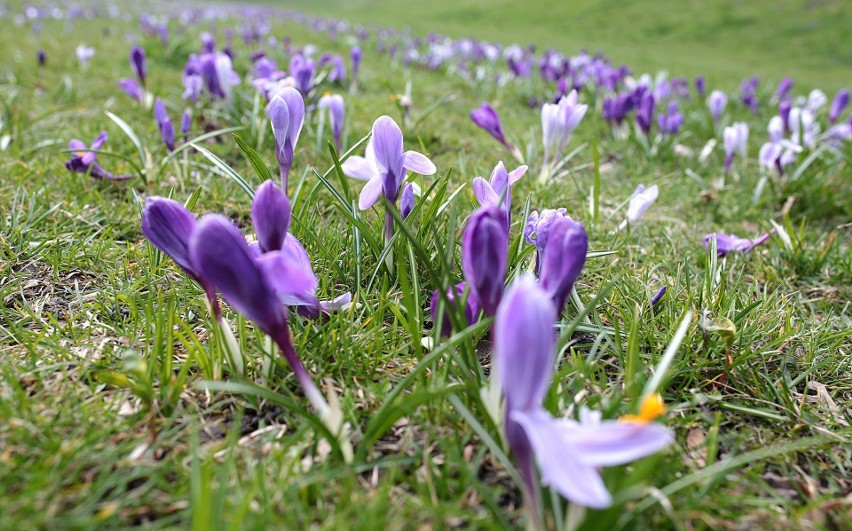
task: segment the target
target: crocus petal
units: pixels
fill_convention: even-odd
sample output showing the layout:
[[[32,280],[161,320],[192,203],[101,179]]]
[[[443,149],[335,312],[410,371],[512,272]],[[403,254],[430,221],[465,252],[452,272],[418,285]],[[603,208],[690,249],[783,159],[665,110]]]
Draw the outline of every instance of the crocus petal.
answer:
[[[350,156],[347,160],[342,163],[341,168],[346,176],[360,180],[368,181],[378,177],[378,171],[374,162],[364,157],[356,156]]]
[[[171,199],[155,196],[147,198],[142,214],[142,231],[149,241],[158,249],[169,256],[183,269],[191,274],[195,273],[189,254],[189,247],[190,239],[196,227],[196,217],[180,203]]]
[[[402,188],[400,200],[400,213],[403,219],[407,218],[413,210],[415,206],[415,197],[413,183],[405,183]]]
[[[106,131],[102,131],[89,147],[90,151],[86,152],[82,155],[81,160],[84,165],[92,164],[98,155],[97,151],[101,149],[104,145],[108,138]]]
[[[561,312],[568,297],[584,265],[588,248],[588,236],[583,225],[567,218],[557,218],[550,229],[541,258],[540,269],[540,279],[542,288],[551,296],[558,312]]]
[[[403,173],[403,151],[402,147],[403,143],[402,133],[399,127],[393,119],[387,116],[381,116],[374,122],[372,130],[372,138],[377,167],[380,173],[389,173],[395,181]]]
[[[69,149],[75,151],[75,152],[80,151],[87,150],[88,146],[83,142],[78,139],[72,139],[69,143]]]
[[[565,440],[558,424],[542,408],[530,411],[512,411],[509,418],[521,425],[534,451],[541,475],[541,482],[554,488],[565,498],[575,503],[592,508],[605,508],[611,504],[611,497],[595,467],[581,460],[581,455]]]
[[[476,177],[473,182],[474,193],[478,201],[481,206],[500,206],[502,201],[500,196],[495,192],[490,183],[481,177]]]
[[[288,87],[278,92],[277,96],[283,99],[286,103],[289,113],[289,120],[287,137],[294,150],[297,144],[304,121],[305,113],[305,107],[304,100],[300,92],[294,88]]]
[[[494,315],[503,293],[508,259],[508,222],[503,211],[495,207],[482,207],[470,217],[464,231],[462,241],[462,267],[466,280],[489,316]]]
[[[674,440],[672,432],[666,427],[660,424],[607,420],[593,426],[579,424],[567,421],[557,421],[557,427],[561,432],[561,436],[564,441],[569,442],[583,461],[597,467],[621,465],[648,456],[669,446]]]
[[[338,312],[351,303],[352,299],[351,293],[347,292],[331,300],[325,301],[319,301],[319,306],[322,312],[327,313],[331,313]]]
[[[318,281],[309,265],[305,268],[305,264],[282,251],[274,251],[263,255],[256,261],[268,280],[270,287],[274,290],[282,304],[291,306],[308,305],[318,305],[315,293]]]
[[[362,210],[366,210],[373,206],[381,193],[382,193],[383,182],[380,175],[376,175],[368,181],[364,188],[363,188],[359,197],[359,208]]]
[[[493,329],[494,339],[494,365],[510,409],[531,409],[539,406],[551,382],[554,358],[556,309],[548,294],[539,288],[532,276],[524,275],[510,286],[498,309]]]
[[[240,231],[227,217],[215,214],[208,214],[201,218],[190,239],[189,252],[194,269],[210,282],[236,310],[255,322],[263,331],[274,337],[279,336],[287,325],[287,310],[280,302]]]
[[[510,185],[514,184],[522,178],[526,173],[528,169],[528,165],[523,165],[508,173],[508,181]]]
[[[251,210],[252,222],[262,251],[267,252],[281,249],[289,229],[291,214],[291,208],[289,200],[285,192],[272,181],[268,180],[258,187],[253,200]]]
[[[290,115],[286,101],[282,98],[276,96],[271,100],[267,106],[266,112],[271,124],[276,145],[279,150],[283,149],[286,140],[290,122]]]
[[[429,158],[419,152],[411,151],[404,152],[404,159],[403,166],[410,171],[423,175],[433,175],[437,170],[435,166]]]

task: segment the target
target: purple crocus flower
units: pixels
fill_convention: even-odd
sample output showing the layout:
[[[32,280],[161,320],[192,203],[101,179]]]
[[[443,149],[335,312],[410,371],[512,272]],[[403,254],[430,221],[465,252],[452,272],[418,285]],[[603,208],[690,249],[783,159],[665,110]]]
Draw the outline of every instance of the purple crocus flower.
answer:
[[[414,187],[412,183],[408,182],[403,185],[400,197],[400,213],[402,218],[405,219],[411,214],[415,206],[415,198]]]
[[[137,45],[134,45],[131,50],[129,56],[131,68],[133,69],[134,73],[144,87],[146,81],[147,70],[146,65],[146,57],[144,49]]]
[[[789,99],[789,94],[793,86],[794,82],[792,78],[786,77],[780,81],[776,89],[775,93],[775,97],[779,102],[784,101]]]
[[[759,102],[756,93],[760,80],[758,76],[753,76],[753,77],[745,81],[741,84],[741,102],[748,107],[753,113],[757,113]]]
[[[276,148],[276,155],[279,165],[282,187],[286,191],[290,172],[294,157],[294,151],[299,138],[304,121],[305,110],[304,101],[299,91],[291,87],[287,87],[278,92],[271,100],[268,105],[266,111],[272,127]]]
[[[181,120],[181,132],[184,137],[184,141],[188,141],[188,135],[191,130],[192,126],[192,117],[191,113],[188,108],[183,114]]]
[[[580,422],[552,417],[541,405],[550,387],[553,374],[556,338],[554,327],[557,317],[557,310],[548,294],[538,286],[531,277],[524,275],[509,288],[498,310],[494,327],[493,370],[505,398],[506,412],[504,427],[505,437],[523,479],[528,505],[537,519],[538,491],[535,481],[536,462],[541,475],[541,482],[552,487],[561,495],[575,503],[594,508],[603,508],[611,505],[611,498],[600,475],[599,467],[623,464],[659,451],[672,443],[673,435],[667,428],[650,422],[651,414],[623,420],[600,420],[600,416],[583,410]],[[653,412],[662,413],[661,406]]]
[[[117,86],[130,97],[140,103],[142,103],[144,99],[144,93],[142,88],[134,78],[120,78]]]
[[[200,37],[202,41],[202,48],[205,53],[213,53],[216,47],[215,40],[214,36],[208,32],[203,32]]]
[[[173,151],[175,143],[175,131],[172,123],[168,115],[164,104],[160,98],[157,98],[154,106],[154,116],[159,128],[163,140],[169,151]]]
[[[471,111],[470,114],[471,120],[479,127],[488,133],[501,144],[517,159],[522,161],[522,157],[519,150],[510,143],[506,138],[500,118],[495,109],[487,102],[483,102],[480,107]]]
[[[707,100],[707,104],[709,108],[714,121],[718,124],[719,120],[724,109],[727,104],[727,97],[724,92],[717,90],[713,90]]]
[[[745,158],[746,154],[749,133],[749,129],[747,124],[743,122],[737,122],[730,126],[725,128],[723,134],[725,153],[725,172],[729,173],[735,154],[740,153],[741,157]]]
[[[209,214],[202,217],[190,238],[189,253],[193,268],[212,284],[235,310],[247,317],[272,338],[282,351],[306,396],[323,419],[330,409],[321,393],[302,364],[293,346],[290,336],[287,310],[279,298],[281,289],[279,282],[292,283],[286,289],[299,288],[299,280],[292,276],[280,277],[278,267],[287,261],[277,255],[265,259],[257,259],[238,228],[226,217],[216,214]]]
[[[534,211],[529,215],[524,228],[524,237],[528,242],[536,247],[536,273],[540,272],[541,262],[550,232],[555,222],[559,219],[572,219],[566,215],[566,208],[554,209],[544,209],[541,213]]]
[[[366,210],[373,206],[380,195],[384,195],[390,202],[395,204],[406,177],[406,170],[423,175],[432,175],[438,170],[429,158],[416,151],[403,151],[403,139],[401,130],[394,120],[387,116],[381,116],[373,123],[371,140],[366,149],[366,157],[351,156],[343,164],[344,173],[353,178],[368,181],[359,196],[359,209]],[[386,239],[391,238],[393,227],[392,218],[389,211],[386,215]]]
[[[344,121],[344,116],[345,110],[343,97],[338,94],[332,95],[327,93],[320,98],[318,105],[318,109],[328,109],[329,119],[337,151],[341,152],[341,139]]]
[[[222,313],[213,287],[192,264],[189,253],[189,245],[190,239],[196,227],[196,218],[184,205],[171,199],[157,196],[153,196],[146,199],[142,214],[142,232],[151,243],[155,247],[173,259],[182,270],[191,278],[200,284],[207,297],[211,310],[218,319]]]
[[[639,99],[636,108],[636,113],[635,120],[641,131],[647,135],[651,130],[653,123],[653,117],[656,106],[656,101],[652,93],[647,90],[643,90]]]
[[[474,292],[469,289],[465,305],[464,313],[466,324],[469,326],[476,322],[480,309],[479,303]],[[447,288],[447,297],[451,305],[455,306],[456,302],[462,299],[467,288],[466,282],[462,282]],[[440,291],[435,289],[430,302],[430,309],[433,325],[437,324],[438,312],[440,300]],[[452,323],[449,314],[446,310],[442,319],[441,331],[442,337],[449,337],[453,331]]]
[[[779,175],[783,174],[784,167],[792,163],[796,160],[796,154],[802,151],[802,147],[795,142],[783,138],[785,127],[781,116],[776,116],[770,119],[767,129],[769,134],[769,141],[762,146],[759,153],[759,162],[762,167],[769,168],[773,168]]]
[[[655,184],[646,188],[643,184],[639,184],[631,195],[625,216],[625,220],[619,225],[618,229],[622,230],[629,224],[636,224],[650,207],[657,199],[659,195],[659,187]]]
[[[72,139],[69,143],[69,148],[73,151],[71,159],[65,162],[66,168],[71,171],[90,175],[97,180],[114,180],[118,181],[130,179],[133,175],[126,175],[118,176],[111,173],[100,166],[96,161],[97,151],[101,149],[106,142],[108,137],[106,131],[102,131],[88,148],[85,143],[77,139]]]
[[[805,109],[814,114],[815,114],[829,101],[826,95],[821,89],[814,89],[809,93],[805,107]]]
[[[542,168],[540,176],[540,182],[545,182],[550,177],[553,166],[561,160],[564,148],[570,141],[573,132],[582,120],[588,109],[587,105],[578,103],[578,94],[576,90],[572,90],[569,94],[561,98],[557,104],[545,103],[542,107],[541,112],[543,144],[544,148]]]
[[[332,68],[327,78],[329,82],[335,82],[342,84],[346,82],[347,75],[346,68],[343,58],[339,55],[334,55],[331,60]]]
[[[753,239],[741,238],[735,235],[730,235],[722,233],[714,233],[708,234],[703,237],[703,241],[705,248],[709,249],[711,243],[715,238],[717,251],[719,256],[724,256],[729,253],[734,252],[746,253],[768,240],[771,235],[771,231]]]
[[[677,134],[683,121],[683,115],[679,112],[677,103],[674,101],[670,101],[668,105],[667,112],[659,114],[658,119],[658,126],[662,134],[672,136]]]
[[[305,98],[312,88],[316,69],[314,60],[300,54],[294,56],[290,62],[290,75],[294,78],[295,84]]]
[[[539,271],[539,278],[542,289],[550,295],[558,312],[562,311],[576,281],[580,274],[585,263],[588,246],[588,235],[583,225],[566,217],[557,217],[550,228]]]
[[[697,76],[694,82],[697,94],[701,100],[705,97],[706,89],[706,84],[704,76]]]
[[[44,50],[40,48],[37,52],[37,59],[39,67],[42,68],[45,66],[46,62],[46,54]]]
[[[489,206],[478,209],[469,219],[464,231],[462,241],[462,268],[466,282],[470,286],[486,315],[494,316],[503,293],[508,262],[508,237],[509,229],[505,214],[497,207]]]
[[[511,203],[511,186],[522,178],[526,172],[529,166],[523,165],[510,172],[507,171],[501,160],[492,172],[489,181],[487,181],[481,177],[476,177],[473,182],[473,189],[480,206],[496,206],[503,210],[508,220],[510,219]]]
[[[828,115],[830,123],[835,124],[849,103],[850,99],[850,92],[846,89],[841,89],[836,94],[831,104]]]
[[[232,60],[227,54],[220,52],[203,54],[199,59],[199,67],[200,75],[208,91],[213,96],[224,99],[229,99],[233,86],[239,84],[240,78],[234,70]]]
[[[75,51],[79,62],[83,68],[87,67],[91,59],[95,54],[95,49],[82,44],[81,44],[76,47]]]
[[[362,59],[362,52],[361,48],[357,44],[351,48],[350,53],[351,67],[353,75],[353,79],[357,78],[360,70],[360,66]]]
[[[652,307],[656,306],[662,298],[663,298],[667,291],[667,286],[663,286],[663,287],[659,289],[655,295],[651,298],[650,303]]]

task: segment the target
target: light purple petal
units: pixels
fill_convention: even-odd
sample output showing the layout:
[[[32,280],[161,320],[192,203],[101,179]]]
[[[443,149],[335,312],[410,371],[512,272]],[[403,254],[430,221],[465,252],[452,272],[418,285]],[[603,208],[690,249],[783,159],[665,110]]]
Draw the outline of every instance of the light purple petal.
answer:
[[[608,420],[595,425],[582,425],[567,421],[558,421],[558,428],[561,432],[563,439],[569,442],[584,462],[597,467],[620,465],[648,456],[669,446],[674,440],[672,432],[665,426],[655,423],[643,423]]]
[[[283,251],[274,251],[262,255],[257,261],[269,282],[270,287],[274,290],[282,304],[292,306],[298,306],[303,305],[316,306],[318,302],[315,296],[315,292],[318,282],[309,264],[305,265],[302,261],[293,259],[293,256]]]
[[[352,299],[351,293],[347,292],[329,301],[320,301],[319,304],[320,309],[325,313],[332,313],[337,312],[343,309],[343,307],[351,303]]]
[[[606,508],[612,503],[611,497],[596,467],[583,461],[580,453],[565,438],[556,420],[551,417],[542,408],[529,411],[513,411],[509,417],[522,426],[527,437],[533,448],[541,475],[541,482],[554,488],[565,498],[575,503],[592,508]]]
[[[350,156],[347,160],[342,163],[341,167],[345,175],[352,178],[367,181],[378,177],[378,171],[374,162],[364,157],[356,156]]]
[[[362,210],[366,210],[373,206],[378,198],[382,191],[383,182],[380,176],[378,175],[370,179],[362,190],[359,199],[359,208]]]
[[[277,95],[285,101],[289,111],[288,138],[294,150],[297,144],[304,121],[305,113],[305,107],[304,100],[300,92],[296,88],[288,87],[281,90]]]
[[[429,158],[419,152],[411,151],[404,152],[404,159],[403,166],[410,171],[423,175],[433,175],[437,170],[435,166]]]
[[[522,178],[526,173],[528,169],[528,165],[523,165],[508,173],[508,181],[510,185],[514,184]]]
[[[403,143],[402,132],[392,118],[385,116],[381,116],[374,122],[372,130],[372,139],[377,167],[380,173],[388,173],[398,184],[403,172]]]
[[[509,409],[531,409],[539,406],[551,382],[555,352],[555,335],[556,309],[548,294],[539,287],[531,276],[524,275],[512,284],[499,306],[493,330],[494,338],[494,362]]]
[[[490,183],[481,177],[476,177],[473,182],[474,193],[478,201],[481,206],[500,206],[501,202],[501,197],[495,192]]]
[[[258,187],[252,202],[251,215],[254,229],[263,252],[280,250],[288,233],[291,216],[291,205],[285,192],[272,181],[268,180]]]

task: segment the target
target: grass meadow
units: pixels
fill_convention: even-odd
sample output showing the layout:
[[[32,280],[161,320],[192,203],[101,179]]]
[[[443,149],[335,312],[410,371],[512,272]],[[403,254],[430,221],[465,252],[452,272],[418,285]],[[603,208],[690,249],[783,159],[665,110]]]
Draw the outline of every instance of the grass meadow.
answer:
[[[464,224],[477,207],[471,182],[510,156],[468,116],[485,100],[497,109],[510,140],[521,149],[531,172],[513,187],[507,283],[534,268],[534,249],[522,236],[525,219],[533,210],[563,208],[588,231],[589,257],[561,319],[553,382],[543,401],[549,413],[573,418],[585,406],[612,420],[638,411],[643,389],[654,380],[668,410],[658,421],[672,430],[674,443],[650,457],[602,471],[614,505],[597,511],[569,504],[549,487],[540,491],[545,527],[553,529],[844,529],[852,523],[852,352],[851,141],[835,149],[806,149],[779,179],[758,163],[778,81],[791,75],[796,97],[850,86],[849,9],[845,2],[652,2],[316,1],[295,0],[286,7],[314,15],[429,33],[556,48],[567,54],[597,50],[640,73],[701,76],[731,98],[718,125],[694,90],[679,102],[684,124],[676,135],[644,137],[632,130],[623,139],[601,116],[603,96],[587,86],[579,95],[590,108],[566,150],[577,151],[554,179],[538,182],[542,148],[540,106],[555,89],[536,75],[498,85],[490,74],[475,80],[454,68],[429,69],[378,53],[373,32],[365,41],[357,92],[323,79],[312,92],[289,183],[293,233],[310,254],[321,300],[350,291],[356,304],[314,321],[290,312],[294,346],[323,393],[334,392],[349,430],[353,459],[311,410],[290,368],[259,329],[223,300],[224,315],[238,342],[246,368],[236,372],[198,285],[146,240],[139,226],[146,196],[170,196],[198,214],[222,213],[250,236],[251,191],[278,165],[263,98],[250,84],[250,55],[261,48],[286,71],[285,36],[294,50],[310,44],[348,60],[353,37],[345,32],[334,38],[275,10],[244,14],[242,1],[215,11],[217,19],[180,17],[185,6],[126,4],[79,18],[45,18],[35,32],[20,2],[4,2],[0,65],[0,529],[182,528],[203,529],[500,529],[530,526],[512,456],[480,390],[489,383],[493,318],[485,317],[445,338],[436,335],[429,307],[432,291],[462,281],[460,249]],[[374,120],[385,113],[403,126],[405,147],[427,154],[437,168],[435,176],[412,176],[423,192],[389,244],[384,241],[383,203],[363,212],[355,207],[363,184],[343,176],[337,155],[362,154]],[[228,101],[183,100],[182,70],[206,30],[222,45],[233,27],[234,68],[242,79]],[[131,76],[127,53],[135,42],[147,52],[148,91],[161,98],[176,125],[186,107],[193,107],[193,128],[172,154],[164,145],[150,107],[137,103],[117,88],[118,78]],[[110,136],[97,161],[129,181],[102,181],[65,169],[72,137],[89,143],[104,129]],[[331,133],[313,105],[326,90],[344,95],[346,109],[340,154],[330,147]],[[720,256],[702,244],[703,235],[721,231],[751,238],[782,227],[754,251]],[[738,120],[751,126],[746,154],[725,174],[722,129]],[[641,220],[617,231],[634,187],[657,183],[660,195]],[[759,109],[753,114],[737,98],[741,80],[760,74]],[[168,44],[139,28],[140,9],[169,25]],[[261,42],[244,43],[240,27],[269,24]],[[83,42],[97,51],[83,68],[74,49]],[[411,103],[407,122],[400,103],[408,88]],[[648,301],[664,285],[668,292],[656,305]],[[677,335],[674,358],[662,360]]]

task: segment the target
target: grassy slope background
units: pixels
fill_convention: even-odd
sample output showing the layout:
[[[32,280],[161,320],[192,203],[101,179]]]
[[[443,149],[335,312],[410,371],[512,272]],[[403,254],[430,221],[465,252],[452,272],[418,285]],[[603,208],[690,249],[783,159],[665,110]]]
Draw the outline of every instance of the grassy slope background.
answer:
[[[289,0],[285,5],[308,13],[330,15],[366,24],[376,23],[393,28],[410,27],[417,35],[435,31],[454,37],[475,37],[502,43],[535,44],[541,48],[553,47],[569,54],[584,48],[591,52],[602,51],[616,63],[625,63],[640,72],[666,70],[675,76],[707,75],[709,83],[733,83],[755,74],[775,82],[785,76],[792,76],[801,87],[835,90],[850,82],[852,67],[852,48],[847,44],[852,25],[852,10],[847,0],[650,0],[630,2],[618,0],[418,0]]]

